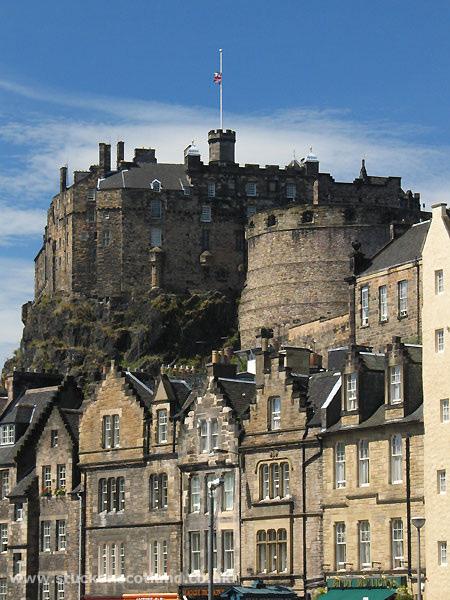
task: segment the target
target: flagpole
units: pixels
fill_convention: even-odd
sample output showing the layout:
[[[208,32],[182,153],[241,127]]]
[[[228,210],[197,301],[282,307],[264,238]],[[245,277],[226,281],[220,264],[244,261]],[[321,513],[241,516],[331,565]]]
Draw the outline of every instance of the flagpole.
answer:
[[[219,71],[221,75],[221,79],[219,87],[220,87],[220,127],[223,131],[223,77],[223,62],[222,53],[223,53],[222,49],[219,49],[220,62],[220,66]]]

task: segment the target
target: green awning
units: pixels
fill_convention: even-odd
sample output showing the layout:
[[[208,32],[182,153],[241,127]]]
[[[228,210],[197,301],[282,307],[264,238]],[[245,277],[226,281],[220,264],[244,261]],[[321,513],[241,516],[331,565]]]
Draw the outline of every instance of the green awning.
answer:
[[[396,590],[391,588],[389,589],[384,588],[376,589],[366,589],[362,588],[360,589],[334,589],[330,590],[324,595],[320,596],[320,600],[362,600],[366,598],[369,600],[387,600],[395,598]]]

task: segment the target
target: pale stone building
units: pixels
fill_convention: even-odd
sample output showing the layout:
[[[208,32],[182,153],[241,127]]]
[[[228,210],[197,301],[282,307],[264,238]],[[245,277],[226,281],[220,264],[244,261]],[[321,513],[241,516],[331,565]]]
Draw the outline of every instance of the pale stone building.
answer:
[[[422,325],[423,329],[424,362],[423,367],[425,436],[425,464],[426,554],[427,571],[426,600],[441,600],[450,583],[450,573],[447,556],[447,546],[450,542],[450,528],[447,485],[447,478],[450,474],[450,409],[449,405],[450,391],[450,340],[449,336],[450,314],[450,218],[445,204],[437,204],[432,207],[432,220],[423,252],[423,281],[424,297]]]

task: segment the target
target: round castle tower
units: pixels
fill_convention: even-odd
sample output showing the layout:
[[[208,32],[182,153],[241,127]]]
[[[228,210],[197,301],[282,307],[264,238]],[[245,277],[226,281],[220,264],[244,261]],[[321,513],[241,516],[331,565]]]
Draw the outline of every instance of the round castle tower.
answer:
[[[371,256],[389,241],[394,222],[403,226],[419,221],[421,216],[419,196],[401,191],[397,198],[383,200],[370,198],[370,194],[358,198],[338,199],[334,204],[330,193],[322,205],[319,197],[315,202],[268,210],[254,215],[247,228],[246,235],[248,242],[248,267],[246,284],[242,293],[239,311],[239,321],[242,347],[252,347],[255,343],[255,337],[262,327],[273,328],[275,337],[284,336],[290,326],[325,318],[331,318],[348,312],[348,285],[344,279],[350,275],[349,267],[353,241],[359,241],[365,256]]]

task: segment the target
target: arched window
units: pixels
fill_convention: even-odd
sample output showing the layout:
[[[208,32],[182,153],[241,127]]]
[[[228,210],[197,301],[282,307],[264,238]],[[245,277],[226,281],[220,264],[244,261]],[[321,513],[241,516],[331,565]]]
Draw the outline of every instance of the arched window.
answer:
[[[266,558],[267,542],[267,536],[266,531],[262,530],[257,532],[257,572],[262,573],[266,571],[266,564],[267,556]]]
[[[290,495],[289,474],[289,463],[284,461],[282,462],[263,463],[259,469],[260,495],[260,500],[279,498],[283,498]]]

